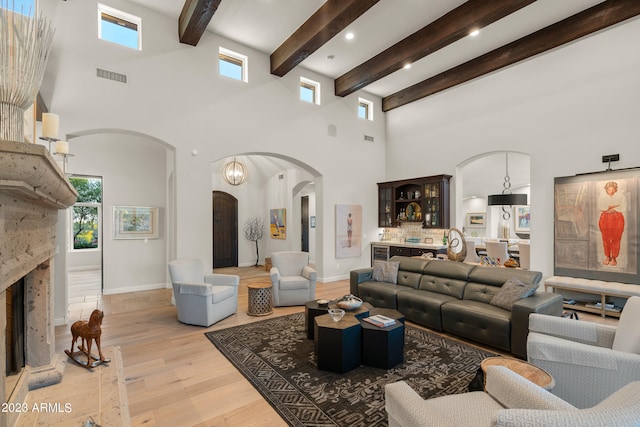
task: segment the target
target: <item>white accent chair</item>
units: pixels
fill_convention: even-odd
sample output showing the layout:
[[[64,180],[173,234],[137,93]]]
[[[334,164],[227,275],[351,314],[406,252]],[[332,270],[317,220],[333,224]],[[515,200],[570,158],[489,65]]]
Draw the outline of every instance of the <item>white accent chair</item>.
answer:
[[[531,314],[529,320],[529,333],[527,343],[527,356],[529,362],[544,369],[554,377],[556,386],[551,392],[579,408],[589,407],[605,398],[626,384],[640,379],[640,297],[634,296],[628,299],[622,312],[617,327],[540,314]]]
[[[477,253],[475,246],[475,240],[465,239],[466,244],[467,254],[464,260],[464,263],[470,263],[474,264],[480,262],[480,259]]]
[[[485,244],[486,246],[487,256],[494,259],[499,260],[500,265],[504,265],[505,262],[509,259],[508,248],[508,243],[504,242],[486,241]]]
[[[546,426],[580,427],[637,426],[640,419],[640,380],[629,384],[592,408],[580,410],[505,367],[493,366],[487,368],[485,390],[445,396],[424,400],[404,381],[385,385],[385,408],[388,414],[389,427],[453,427],[468,426],[479,427],[484,426],[525,427]]]
[[[529,270],[530,268],[530,244],[528,243],[518,243],[519,257],[519,263],[521,268]]]
[[[183,323],[207,327],[237,312],[239,276],[223,274],[205,274],[202,261],[195,258],[185,258],[169,262],[169,268],[177,312],[178,320]]]
[[[317,273],[309,264],[309,256],[308,252],[292,251],[272,252],[271,257],[272,267],[270,271],[270,275],[273,287],[272,292],[273,296],[274,306],[286,306],[303,305],[308,301],[314,300],[315,296]]]

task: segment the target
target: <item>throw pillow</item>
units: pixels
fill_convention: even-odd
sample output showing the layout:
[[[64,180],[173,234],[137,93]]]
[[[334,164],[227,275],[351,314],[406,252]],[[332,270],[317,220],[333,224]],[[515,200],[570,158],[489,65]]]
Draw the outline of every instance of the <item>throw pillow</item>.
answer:
[[[513,304],[519,300],[531,296],[537,289],[538,285],[526,285],[519,280],[512,278],[503,284],[503,285],[490,301],[490,304],[511,311]]]
[[[395,262],[376,260],[374,263],[372,276],[374,281],[381,281],[388,282],[393,284],[397,284],[397,279],[399,267],[399,262]]]

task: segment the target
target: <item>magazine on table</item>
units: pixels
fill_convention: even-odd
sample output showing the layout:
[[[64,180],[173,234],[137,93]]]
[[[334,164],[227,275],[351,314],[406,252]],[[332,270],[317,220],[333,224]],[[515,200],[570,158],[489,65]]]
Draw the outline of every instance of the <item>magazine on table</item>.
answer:
[[[385,327],[390,326],[395,324],[396,322],[395,320],[386,316],[377,314],[379,315],[375,315],[365,318],[364,320],[376,326],[381,327]]]

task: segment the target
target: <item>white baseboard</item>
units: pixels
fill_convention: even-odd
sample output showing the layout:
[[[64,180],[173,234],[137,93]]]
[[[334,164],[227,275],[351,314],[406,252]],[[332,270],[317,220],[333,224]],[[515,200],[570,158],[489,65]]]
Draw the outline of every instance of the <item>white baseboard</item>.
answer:
[[[89,265],[85,266],[82,266],[70,267],[66,270],[75,272],[78,271],[87,271],[100,270],[102,266],[98,265]]]
[[[317,278],[317,282],[323,283],[327,283],[348,279],[350,278],[350,274],[347,274],[343,275],[327,277]]]
[[[60,326],[67,325],[68,323],[68,316],[64,315],[66,316],[62,318],[54,318],[54,326]]]
[[[170,287],[172,285],[169,283],[157,283],[155,284],[148,284],[133,286],[116,288],[112,289],[103,289],[103,295],[109,295],[125,293],[142,291],[160,289],[165,289]]]

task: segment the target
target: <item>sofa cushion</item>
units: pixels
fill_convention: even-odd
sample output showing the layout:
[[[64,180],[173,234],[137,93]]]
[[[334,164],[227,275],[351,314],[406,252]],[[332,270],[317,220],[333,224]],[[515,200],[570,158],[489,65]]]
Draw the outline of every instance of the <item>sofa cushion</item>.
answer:
[[[397,292],[397,310],[404,314],[406,319],[437,331],[442,331],[442,325],[441,306],[446,302],[458,300],[458,298],[440,293],[422,290],[408,289],[406,290],[402,289]]]
[[[466,281],[445,277],[434,276],[429,274],[426,274],[421,277],[418,290],[434,292],[453,297],[457,299],[463,299],[464,289],[467,283]]]
[[[388,282],[393,284],[397,284],[398,271],[400,263],[398,262],[376,260],[374,263],[373,268],[372,276],[375,281]]]
[[[366,281],[359,284],[358,288],[359,296],[362,300],[371,304],[375,307],[382,308],[391,308],[395,309],[397,307],[396,296],[397,291],[400,286],[391,284],[387,282]]]
[[[279,288],[282,290],[290,290],[309,289],[310,284],[309,280],[302,276],[298,275],[299,276],[293,276],[281,277],[280,282]]]
[[[442,316],[443,330],[471,340],[489,345],[507,351],[511,351],[511,312],[482,302],[467,300],[458,300],[445,303],[442,306]]]
[[[501,287],[509,279],[514,278],[519,280],[526,284],[536,284],[540,283],[542,277],[542,273],[537,271],[526,270],[506,268],[485,266],[475,266],[469,275],[469,281],[497,286]]]
[[[538,287],[538,284],[531,284],[527,285],[517,279],[512,278],[507,281],[493,297],[490,301],[490,304],[511,311],[513,304],[519,300],[530,296],[535,292]]]

